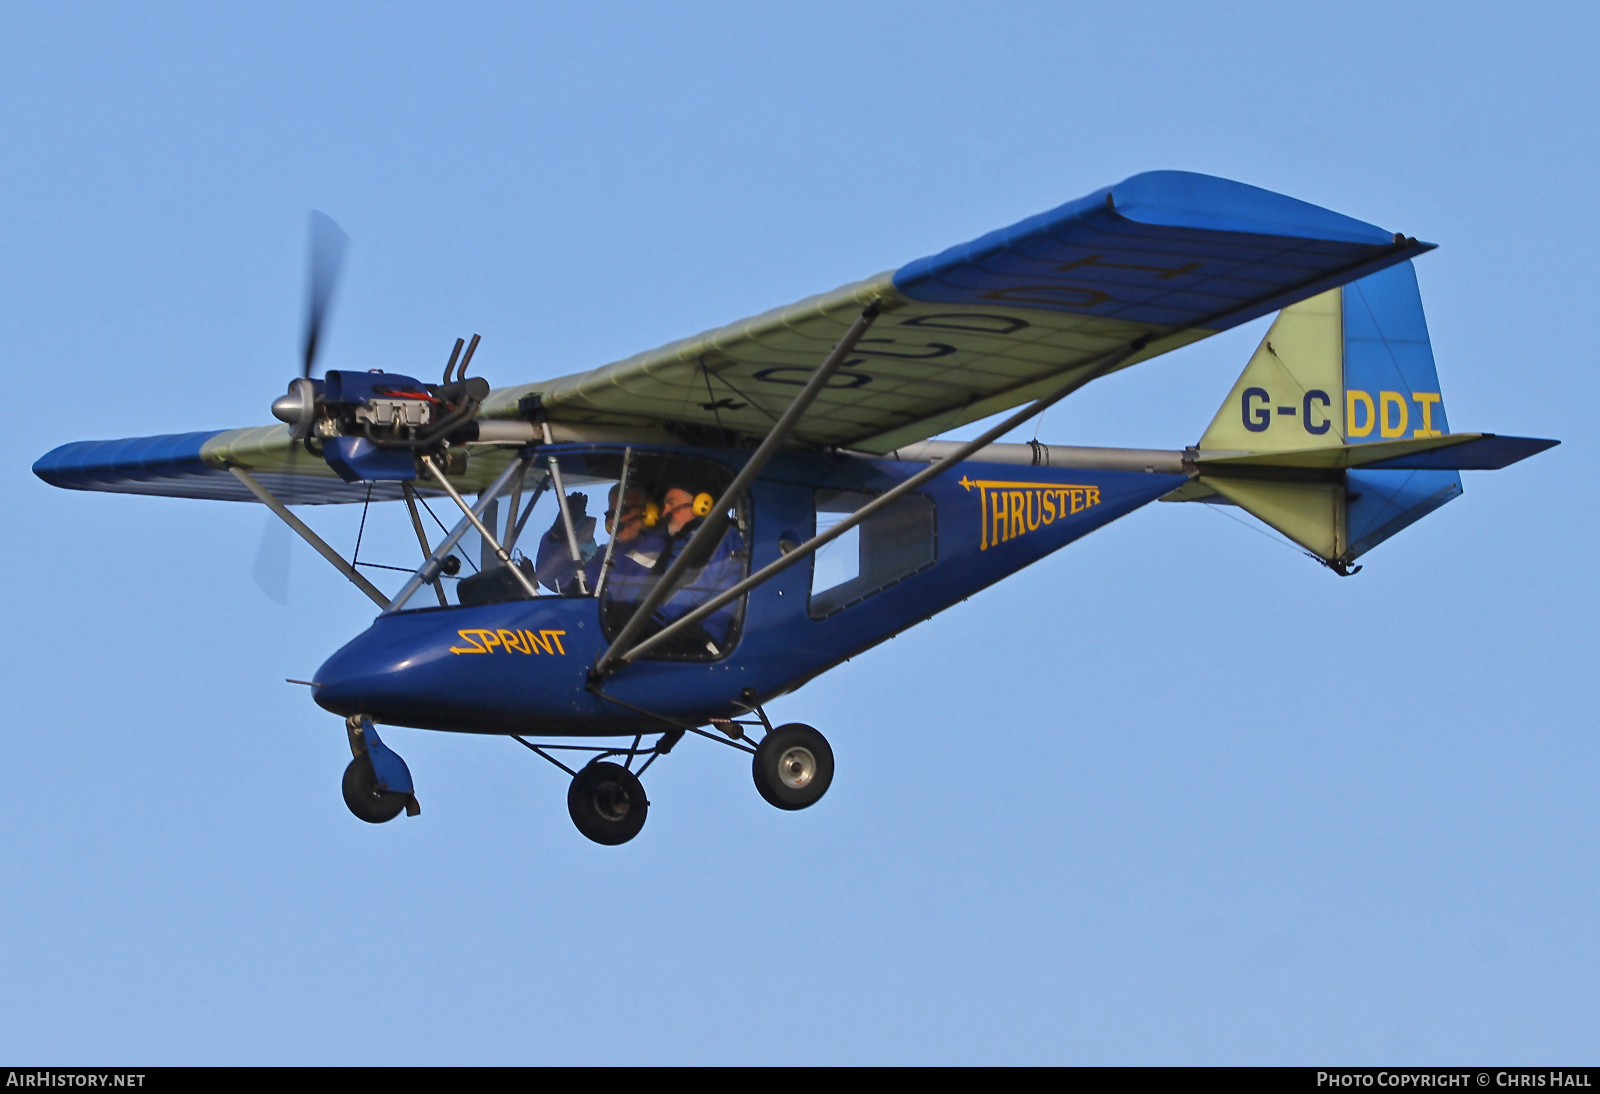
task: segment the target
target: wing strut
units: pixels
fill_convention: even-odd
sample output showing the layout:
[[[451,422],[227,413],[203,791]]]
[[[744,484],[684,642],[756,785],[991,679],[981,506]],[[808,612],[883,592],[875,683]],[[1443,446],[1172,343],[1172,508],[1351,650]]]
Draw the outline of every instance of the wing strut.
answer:
[[[570,558],[574,564],[576,580],[581,593],[587,597],[589,592],[583,566],[584,561],[576,534],[575,528],[557,457],[552,454],[548,459],[549,474],[553,483],[561,520],[564,527]],[[541,419],[542,435],[546,445],[553,445],[552,435],[547,421]]]
[[[473,508],[469,506],[439,468],[432,456],[422,455],[419,460],[458,506],[502,564],[507,566],[532,599],[539,595],[535,586],[521,568],[513,563],[508,550],[499,543],[493,531],[483,523]],[[478,505],[486,512],[494,497],[482,494],[479,499]],[[521,472],[525,472],[527,462],[525,458],[510,465],[519,469],[517,480],[521,479]],[[490,498],[486,504],[485,497]]]
[[[617,537],[613,535],[608,539],[594,594],[595,598],[600,598],[613,562],[613,555]],[[617,487],[617,499],[616,509],[620,512],[628,492],[632,450],[631,446],[625,449],[620,478]],[[614,523],[611,527],[617,527]]]
[[[318,536],[248,472],[237,466],[229,466],[228,470],[252,493],[382,609],[389,609],[390,601],[335,550]]]
[[[1146,341],[1139,339],[1123,349],[1113,353],[1051,394],[1034,402],[876,498],[825,532],[814,537],[742,581],[721,593],[658,632],[612,659],[620,667],[634,660],[805,558],[871,516],[962,461],[1004,434],[1093,380],[1116,368],[1130,357],[1144,349]],[[601,671],[607,662],[603,659],[596,671]]]
[[[424,562],[429,558],[432,550],[428,544],[427,533],[417,508],[415,491],[409,482],[401,481],[401,487],[413,527],[421,549]],[[441,583],[435,582],[434,587],[441,607],[448,607],[448,601]]]
[[[691,568],[698,564],[720,541],[729,523],[728,512],[786,440],[796,425],[882,311],[882,300],[875,300],[866,306],[815,372],[735,478],[653,590],[643,600],[608,649],[600,657],[594,670],[601,675],[632,660],[637,651],[629,649],[651,620],[657,608],[671,596]]]
[[[517,476],[525,472],[532,460],[532,455],[523,455],[511,462],[489,488],[480,493],[475,507],[466,511],[466,515],[434,549],[422,566],[416,571],[385,609],[385,614],[397,613],[423,585],[436,579],[442,567],[442,560],[475,525],[481,528],[481,516]],[[448,483],[446,487],[456,502],[466,508],[458,493]],[[513,572],[520,572],[519,568],[512,566]]]

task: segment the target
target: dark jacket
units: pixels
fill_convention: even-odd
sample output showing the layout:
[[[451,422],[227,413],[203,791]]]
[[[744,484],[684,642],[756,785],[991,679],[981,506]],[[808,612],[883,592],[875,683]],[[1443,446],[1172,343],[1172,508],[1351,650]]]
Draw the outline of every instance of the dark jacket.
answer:
[[[680,587],[656,613],[664,625],[676,621],[707,602],[717,594],[733,586],[744,576],[744,546],[742,537],[736,528],[730,526],[704,565],[688,574]],[[737,601],[724,606],[699,622],[718,650],[725,648],[738,612]],[[669,538],[667,550],[655,566],[656,574],[663,574],[682,551],[702,522],[696,518]]]
[[[611,593],[607,598],[637,602],[643,597],[645,589],[654,584],[653,571],[668,542],[663,531],[645,530],[626,544],[619,543],[613,551],[611,571],[606,580]],[[547,588],[563,595],[581,595],[576,576],[578,567],[571,559],[564,531],[553,530],[541,538],[537,555],[536,567],[540,582]],[[584,562],[583,569],[587,590],[591,595],[596,591],[605,557],[605,548],[599,548]]]

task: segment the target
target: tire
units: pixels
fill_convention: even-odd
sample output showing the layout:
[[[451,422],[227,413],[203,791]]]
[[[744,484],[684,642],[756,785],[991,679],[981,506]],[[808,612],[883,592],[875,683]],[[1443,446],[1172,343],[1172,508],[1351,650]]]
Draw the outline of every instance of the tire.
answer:
[[[611,846],[626,843],[637,835],[645,823],[649,804],[642,784],[630,770],[611,762],[594,762],[581,769],[571,783],[568,794],[568,806],[571,819],[581,834],[599,844]]]
[[[799,810],[809,807],[821,799],[831,784],[834,772],[834,757],[830,746],[824,736],[809,725],[791,723],[776,728],[762,740],[753,759],[752,772],[757,790],[769,804],[784,810]]]
[[[380,790],[370,758],[364,754],[353,759],[345,770],[342,782],[344,800],[351,813],[359,819],[372,824],[384,823],[395,818],[406,808],[409,796]]]

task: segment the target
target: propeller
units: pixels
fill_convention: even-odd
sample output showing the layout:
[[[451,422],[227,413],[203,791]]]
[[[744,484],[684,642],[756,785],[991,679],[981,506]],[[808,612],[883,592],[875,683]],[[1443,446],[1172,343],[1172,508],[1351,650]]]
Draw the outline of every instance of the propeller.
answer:
[[[270,512],[260,539],[251,573],[256,584],[269,599],[282,606],[287,606],[289,599],[292,537],[289,527]]]
[[[349,241],[348,235],[326,214],[314,210],[310,216],[310,241],[309,298],[301,378],[310,378],[316,360],[322,327],[330,306]]]
[[[316,425],[325,388],[312,375],[350,237],[327,215],[313,211],[310,218],[309,296],[301,373],[271,405],[273,416],[291,426],[291,437],[297,442],[307,441]],[[453,430],[471,421],[490,389],[486,380],[476,377],[468,379],[467,373],[481,338],[475,333],[469,343],[457,339],[436,395],[421,396],[434,405],[430,422],[412,421],[403,437],[398,423],[383,437],[375,436],[370,417],[357,426],[379,447],[421,449],[437,446]],[[330,420],[336,434],[340,427]]]
[[[326,214],[314,210],[310,216],[309,293],[301,376],[290,383],[287,393],[276,400],[271,407],[274,416],[292,426],[292,436],[297,441],[305,440],[310,434],[315,415],[316,390],[311,378],[322,339],[322,329],[328,315],[349,241],[348,235]]]

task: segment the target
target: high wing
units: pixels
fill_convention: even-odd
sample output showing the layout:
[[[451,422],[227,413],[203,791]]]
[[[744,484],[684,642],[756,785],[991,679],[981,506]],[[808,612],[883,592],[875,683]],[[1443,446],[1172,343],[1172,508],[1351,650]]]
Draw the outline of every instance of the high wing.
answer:
[[[340,478],[326,462],[293,440],[287,426],[269,426],[99,441],[72,442],[52,450],[34,464],[34,474],[52,485],[72,489],[216,500],[256,502],[258,498],[225,469],[231,465],[246,469],[287,505],[355,503],[394,500],[403,496],[399,482],[349,483]],[[474,456],[465,475],[450,475],[451,482],[463,493],[474,493],[490,484],[513,459],[512,452],[489,450]],[[419,494],[443,494],[437,487],[422,481],[413,485]]]
[[[1429,245],[1279,194],[1211,176],[1169,171],[1142,174],[1038,216],[901,268],[590,371],[495,392],[483,415],[512,417],[521,398],[538,393],[551,420],[578,423],[668,423],[759,436],[767,430],[868,301],[883,300],[885,312],[796,430],[798,442],[884,453],[1043,396],[1134,343],[1143,347],[1119,367],[1143,361],[1431,249]]]
[[[1182,172],[1147,172],[971,242],[818,296],[583,373],[493,391],[480,409],[481,419],[516,419],[525,398],[537,394],[559,440],[563,434],[675,437],[688,443],[764,435],[867,304],[881,300],[883,313],[799,424],[795,442],[884,453],[1038,398],[1105,367],[1115,357],[1124,368],[1418,255],[1434,246],[1273,192],[1214,177]],[[289,505],[398,497],[397,483],[347,483],[292,439],[287,426],[266,427],[68,444],[42,457],[33,469],[45,481],[68,488],[234,500],[255,500],[226,467],[248,469]],[[510,453],[488,450],[475,457],[455,486],[468,492],[485,487],[510,460]]]

